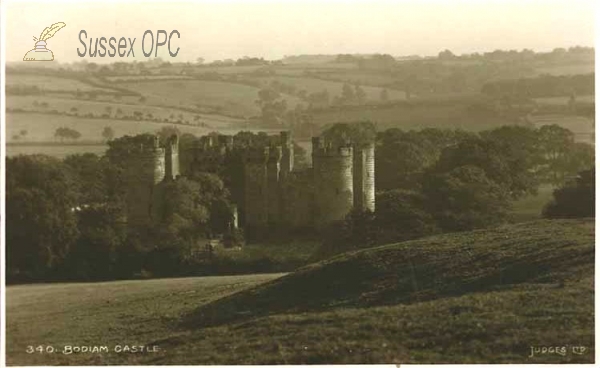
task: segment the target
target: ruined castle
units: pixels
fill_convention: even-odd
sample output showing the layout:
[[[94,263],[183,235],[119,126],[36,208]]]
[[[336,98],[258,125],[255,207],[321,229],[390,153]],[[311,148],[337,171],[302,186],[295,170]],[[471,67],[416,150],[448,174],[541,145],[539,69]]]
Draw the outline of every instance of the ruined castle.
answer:
[[[239,213],[240,225],[247,231],[268,231],[272,229],[307,228],[318,229],[334,221],[343,219],[352,209],[375,211],[374,143],[359,147],[351,144],[335,145],[319,137],[312,138],[312,168],[294,169],[294,145],[288,132],[282,132],[277,136],[271,136],[268,144],[261,146],[239,144],[233,136],[203,136],[192,146],[182,152],[181,173],[178,137],[172,137],[164,147],[159,147],[158,138],[151,147],[143,147],[129,160],[128,192],[128,222],[133,225],[151,223],[160,219],[161,210],[167,198],[162,194],[161,187],[167,181],[173,180],[207,159],[227,165],[235,178],[229,185],[233,200]]]

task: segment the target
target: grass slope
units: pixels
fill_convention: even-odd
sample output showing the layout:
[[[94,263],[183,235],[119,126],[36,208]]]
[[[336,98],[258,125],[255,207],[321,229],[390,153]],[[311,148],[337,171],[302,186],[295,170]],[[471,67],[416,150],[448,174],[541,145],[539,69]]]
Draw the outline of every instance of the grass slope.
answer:
[[[77,355],[65,355],[60,352],[27,354],[27,346],[50,345],[59,350],[68,345],[89,346],[93,345],[142,344],[171,335],[181,317],[189,313],[201,303],[207,302],[231,293],[281,276],[281,274],[184,278],[93,283],[48,284],[9,286],[6,291],[7,334],[7,361],[8,365],[97,364],[106,364],[118,360],[122,362],[131,357],[124,355],[119,356]]]
[[[233,295],[202,307],[190,320],[202,325],[212,325],[238,319],[242,316],[255,316],[278,313],[294,313],[328,310],[343,307],[365,307],[417,302],[475,292],[483,292],[525,283],[563,283],[593,274],[594,255],[593,221],[545,221],[539,221],[470,232],[449,234],[352,252],[303,268],[292,274],[265,285]]]
[[[588,220],[544,220],[478,231],[449,234],[348,253],[304,268],[283,277],[209,278],[112,283],[61,286],[9,287],[7,291],[7,359],[10,364],[255,364],[432,363],[591,363],[594,359],[594,221]],[[27,355],[23,351],[25,344],[134,344],[159,345],[158,353],[130,354]],[[566,355],[538,354],[531,357],[531,347],[566,346]],[[581,355],[571,352],[574,346],[587,347]]]

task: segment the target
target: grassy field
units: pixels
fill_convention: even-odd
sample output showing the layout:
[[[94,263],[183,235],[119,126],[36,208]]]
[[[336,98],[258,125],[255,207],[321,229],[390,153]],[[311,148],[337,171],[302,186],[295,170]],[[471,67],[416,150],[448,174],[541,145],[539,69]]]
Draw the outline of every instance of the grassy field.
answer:
[[[180,120],[196,124],[202,123],[218,128],[228,124],[240,124],[243,120],[219,115],[201,114],[173,108],[147,105],[139,102],[135,103],[130,103],[110,101],[99,101],[83,100],[45,96],[7,96],[7,105],[12,109],[22,109],[28,111],[47,112],[53,110],[60,112],[74,112],[73,109],[76,109],[76,113],[81,116],[92,113],[95,116],[101,116],[107,113],[110,117],[114,117],[134,116],[134,112],[141,112],[146,118],[150,113],[152,120],[156,119],[174,121]],[[38,104],[48,103],[48,107],[43,107]]]
[[[570,96],[561,96],[559,97],[546,97],[534,98],[533,100],[539,104],[558,105],[567,106],[570,100]],[[595,103],[595,95],[582,95],[576,97],[576,101],[580,103]]]
[[[138,92],[147,97],[147,105],[192,108],[200,106],[206,106],[214,109],[218,112],[225,112],[231,115],[243,117],[257,116],[260,112],[257,103],[259,88],[234,83],[196,80],[167,80],[165,81],[143,81],[119,83],[119,86]],[[293,108],[299,100],[295,97],[287,96],[288,105]]]
[[[443,235],[349,253],[305,267],[291,274],[136,281],[90,284],[12,286],[7,289],[7,364],[57,364],[289,364],[412,363],[592,363],[594,359],[594,220],[547,220],[470,232]],[[26,354],[27,345],[50,345],[59,350],[66,345],[107,346],[139,344],[158,347],[158,352],[132,353]],[[565,355],[533,353],[531,348],[565,346]],[[585,347],[579,354],[573,352],[573,347]]]
[[[139,281],[124,281],[92,284],[86,283],[14,286],[8,288],[7,309],[9,316],[6,323],[10,325],[7,341],[8,364],[32,365],[37,364],[72,364],[85,361],[89,364],[106,364],[136,358],[132,355],[108,356],[66,355],[61,352],[50,354],[30,354],[26,352],[28,345],[52,345],[58,350],[67,345],[129,345],[144,344],[169,335],[176,331],[179,319],[201,304],[240,290],[282,276],[278,274],[262,275],[166,279]]]
[[[470,131],[479,131],[498,127],[502,125],[512,125],[517,123],[516,121],[498,116],[492,116],[468,112],[471,99],[467,98],[453,102],[437,101],[424,102],[419,101],[377,106],[354,108],[332,109],[317,111],[313,114],[315,123],[322,125],[330,124],[334,122],[345,122],[365,120],[370,120],[377,124],[379,131],[391,128],[398,128],[407,130],[425,128],[429,127],[433,128],[462,129]]]
[[[95,118],[88,118],[38,113],[6,113],[6,131],[7,137],[12,137],[15,135],[19,135],[21,130],[27,130],[26,141],[48,141],[53,140],[55,130],[60,127],[68,127],[76,130],[81,133],[81,140],[86,140],[99,141],[103,139],[101,135],[103,128],[109,126],[115,131],[115,137],[155,132],[166,126],[175,126],[183,133],[189,133],[199,135],[203,135],[213,131],[220,131],[224,133],[229,133],[238,131],[241,127],[234,125],[221,124],[220,126],[211,126],[210,128],[198,126],[182,125],[176,125],[145,120],[138,121]]]
[[[513,201],[512,214],[512,220],[515,222],[520,222],[529,221],[541,218],[542,211],[545,205],[551,201],[553,197],[552,195],[554,188],[549,185],[541,185],[536,195],[529,195],[514,202]]]
[[[6,86],[13,86],[17,85],[28,86],[35,86],[44,91],[70,91],[75,92],[78,90],[82,92],[95,91],[99,91],[110,92],[111,90],[107,88],[99,88],[75,79],[53,76],[48,76],[33,74],[7,74],[6,81]]]
[[[270,84],[273,80],[288,85],[293,85],[299,90],[305,90],[309,93],[316,92],[322,92],[323,90],[327,90],[331,98],[341,95],[344,83],[313,78],[305,77],[295,77],[278,76],[274,77],[268,77],[256,78],[266,85]],[[362,86],[362,87],[366,94],[368,100],[375,101],[380,101],[380,95],[383,88],[377,87]],[[388,89],[389,100],[406,100],[406,92]]]
[[[96,145],[48,145],[44,144],[38,145],[34,144],[28,145],[6,145],[6,156],[9,157],[19,155],[44,154],[61,159],[73,154],[93,153],[100,156],[104,154],[109,146],[100,144]]]
[[[588,62],[590,63],[585,63],[570,65],[546,66],[536,67],[535,70],[537,75],[549,74],[552,75],[567,75],[586,74],[595,72],[595,65],[593,61]]]

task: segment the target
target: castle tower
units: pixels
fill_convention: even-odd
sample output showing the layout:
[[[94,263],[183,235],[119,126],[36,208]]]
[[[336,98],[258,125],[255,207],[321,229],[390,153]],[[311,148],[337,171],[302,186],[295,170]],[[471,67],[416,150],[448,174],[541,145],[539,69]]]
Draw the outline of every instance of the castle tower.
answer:
[[[352,209],[353,205],[353,147],[345,146],[334,147],[330,144],[326,145],[322,144],[320,138],[313,138],[312,156],[315,193],[314,194],[314,213],[315,227],[319,228],[330,222],[343,219]]]
[[[369,210],[373,212],[375,211],[375,168],[374,143],[371,143],[363,147],[354,146],[353,175],[354,207],[357,209],[362,211]]]
[[[180,174],[179,151],[179,139],[177,135],[172,135],[167,142],[165,152],[166,152],[165,165],[165,180],[175,180]]]
[[[281,163],[282,157],[282,147],[278,146],[269,148],[269,156],[267,162],[267,201],[268,211],[267,220],[270,225],[274,225],[281,222],[282,209],[280,200],[282,196],[280,181],[282,172],[282,167]]]
[[[281,166],[282,175],[285,179],[286,175],[292,171],[293,171],[294,165],[294,148],[293,144],[291,140],[290,132],[286,131],[281,131],[280,136],[282,153]]]
[[[268,190],[267,161],[269,158],[269,147],[259,149],[249,149],[246,154],[244,168],[244,181],[245,185],[244,189],[245,225],[248,228],[264,228],[268,222],[268,197],[267,188]]]
[[[159,201],[158,184],[164,180],[165,174],[165,149],[159,147],[158,137],[155,137],[152,143],[146,144],[141,146],[138,152],[132,154],[127,163],[126,179],[127,185],[127,221],[130,226],[150,225],[153,220],[157,219],[160,210],[158,207]]]

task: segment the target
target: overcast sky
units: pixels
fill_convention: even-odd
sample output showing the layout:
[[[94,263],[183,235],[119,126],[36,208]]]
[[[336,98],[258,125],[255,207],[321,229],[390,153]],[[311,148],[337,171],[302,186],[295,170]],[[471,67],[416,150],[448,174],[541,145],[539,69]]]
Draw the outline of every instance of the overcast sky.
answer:
[[[230,1],[174,2],[72,2],[32,2],[13,1],[6,4],[6,54],[8,62],[22,60],[25,53],[34,47],[35,40],[46,26],[62,21],[68,25],[48,41],[48,48],[54,52],[55,60],[68,62],[84,60],[97,62],[132,61],[132,58],[80,58],[76,49],[84,50],[78,38],[82,29],[87,31],[88,38],[128,37],[136,39],[134,47],[137,60],[147,59],[140,53],[143,31],[163,29],[167,31],[178,30],[182,38],[173,40],[172,49],[181,48],[178,56],[171,59],[165,49],[161,57],[171,61],[191,61],[199,57],[211,60],[249,56],[276,59],[295,54],[386,53],[396,56],[417,54],[434,55],[446,48],[457,54],[490,51],[497,49],[531,49],[542,51],[577,45],[593,46],[595,3],[587,0],[493,1],[474,0],[430,1]]]

